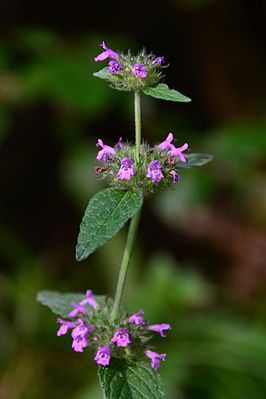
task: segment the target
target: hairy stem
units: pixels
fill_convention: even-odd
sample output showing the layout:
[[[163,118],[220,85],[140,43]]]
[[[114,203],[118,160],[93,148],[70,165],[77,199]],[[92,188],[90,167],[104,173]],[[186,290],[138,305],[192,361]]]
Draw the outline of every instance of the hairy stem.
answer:
[[[140,98],[140,93],[137,91],[135,91],[134,94],[134,102],[135,122],[135,138],[136,152],[136,156],[137,162],[139,159],[139,154],[141,142],[141,117]]]
[[[114,304],[112,314],[112,320],[118,319],[122,303],[125,286],[128,269],[129,262],[133,246],[140,217],[140,211],[138,211],[136,215],[131,219],[127,240],[123,256],[120,268],[119,274],[116,291]]]
[[[131,220],[127,238],[127,240],[122,260],[120,268],[118,280],[116,290],[114,303],[112,313],[112,319],[115,320],[119,317],[120,312],[123,299],[123,297],[130,258],[135,238],[140,216],[141,211],[138,211],[136,215]],[[140,92],[134,92],[134,102],[135,124],[135,134],[136,156],[136,160],[139,161],[139,154],[141,142],[141,120],[140,97]]]

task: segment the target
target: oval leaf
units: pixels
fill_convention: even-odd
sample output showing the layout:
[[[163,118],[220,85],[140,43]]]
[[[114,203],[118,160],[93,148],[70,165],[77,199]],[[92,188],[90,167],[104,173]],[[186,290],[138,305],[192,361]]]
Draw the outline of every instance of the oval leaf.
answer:
[[[141,207],[143,202],[143,199],[141,191],[125,191],[112,188],[108,188],[97,193],[90,201],[85,212],[80,228],[76,250],[76,257],[77,261],[85,260],[96,248],[102,245],[116,234],[130,218],[134,216]]]
[[[37,293],[37,298],[36,298],[38,302],[45,306],[49,307],[52,312],[64,318],[68,317],[68,315],[73,308],[70,302],[74,302],[78,303],[85,298],[85,294],[79,293],[62,293],[55,291],[44,290]],[[94,296],[95,299],[100,305],[103,304],[106,298],[105,296]]]
[[[209,154],[199,153],[193,153],[189,154],[185,154],[187,161],[186,163],[180,161],[180,160],[176,162],[176,166],[179,168],[191,168],[195,167],[202,166],[213,160],[213,156]]]
[[[161,83],[154,87],[150,87],[146,88],[143,90],[144,94],[151,96],[155,98],[164,100],[168,101],[183,102],[189,102],[192,100],[191,99],[183,95],[177,91],[173,89],[170,89],[167,84],[163,84]]]
[[[107,399],[161,399],[165,398],[160,377],[158,373],[153,371],[148,362],[136,362],[133,364],[127,365],[125,361],[120,361],[116,359],[112,359],[110,365],[106,367],[99,366],[99,373],[100,382],[105,393]]]

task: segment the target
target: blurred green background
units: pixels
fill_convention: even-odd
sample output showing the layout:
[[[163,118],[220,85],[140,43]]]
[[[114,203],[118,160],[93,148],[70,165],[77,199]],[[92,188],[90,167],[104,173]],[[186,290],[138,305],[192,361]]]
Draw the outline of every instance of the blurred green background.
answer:
[[[75,399],[100,398],[95,365],[89,352],[81,354],[72,352],[70,337],[57,338],[55,316],[35,302],[36,292],[44,288],[80,292],[90,287],[95,293],[113,295],[126,234],[125,229],[83,263],[77,264],[74,259],[74,248],[81,218],[89,198],[104,185],[94,175],[97,137],[112,145],[121,136],[132,140],[134,136],[132,95],[112,90],[91,74],[100,67],[92,61],[99,52],[99,44],[103,39],[111,48],[136,51],[144,46],[158,55],[164,55],[170,66],[166,71],[166,82],[194,100],[189,104],[164,103],[148,97],[143,98],[143,136],[151,142],[160,142],[171,130],[181,145],[187,140],[193,152],[209,152],[215,155],[214,162],[200,169],[182,172],[180,182],[174,190],[149,198],[145,204],[128,280],[127,307],[132,312],[144,307],[146,318],[152,323],[171,323],[173,329],[167,339],[154,341],[159,352],[167,352],[167,360],[160,369],[170,399],[266,399],[266,333],[265,329],[266,247],[266,213],[265,154],[266,150],[265,75],[265,1],[174,0],[137,3],[102,2],[98,4],[78,0],[74,3],[24,0],[3,0],[0,6],[0,324],[0,399],[33,399],[56,398]]]

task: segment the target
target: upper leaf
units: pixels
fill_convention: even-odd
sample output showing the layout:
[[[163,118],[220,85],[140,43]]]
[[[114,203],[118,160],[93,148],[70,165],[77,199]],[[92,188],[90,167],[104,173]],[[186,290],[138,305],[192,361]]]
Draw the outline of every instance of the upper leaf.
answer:
[[[126,190],[120,190],[113,188],[108,188],[97,193],[90,201],[86,209],[80,228],[76,250],[76,257],[77,261],[85,260],[96,248],[102,245],[116,234],[130,218],[134,216],[141,207],[143,202],[143,197],[141,191]]]
[[[52,312],[64,318],[69,316],[67,315],[74,309],[70,302],[74,302],[78,303],[85,298],[85,294],[79,293],[62,293],[55,291],[46,290],[38,292],[36,300],[45,306],[49,307]],[[95,300],[100,304],[104,303],[105,297],[103,296],[94,296]]]
[[[180,160],[176,162],[176,166],[179,168],[191,168],[199,166],[202,166],[211,161],[212,161],[213,157],[212,155],[203,153],[193,153],[189,154],[185,154],[187,160],[186,164],[185,162],[181,162]]]
[[[167,84],[160,83],[154,87],[148,87],[143,90],[144,94],[160,99],[169,101],[182,102],[189,102],[192,100],[177,91],[173,89],[170,89]]]
[[[110,72],[108,72],[108,68],[106,67],[98,71],[93,73],[93,76],[106,80],[110,79]]]
[[[116,359],[112,359],[110,365],[106,367],[99,366],[99,378],[107,399],[161,399],[165,398],[160,377],[158,373],[153,371],[149,364],[145,362],[134,362],[134,364],[128,364],[124,361],[120,361]]]

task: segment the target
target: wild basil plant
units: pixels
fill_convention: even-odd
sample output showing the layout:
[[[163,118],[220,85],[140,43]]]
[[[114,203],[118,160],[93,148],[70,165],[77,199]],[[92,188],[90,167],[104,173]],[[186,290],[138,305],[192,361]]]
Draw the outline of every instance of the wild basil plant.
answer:
[[[82,221],[76,247],[76,258],[78,262],[85,259],[99,247],[109,240],[130,220],[127,240],[120,268],[114,300],[104,296],[94,296],[89,288],[85,294],[60,293],[49,291],[38,292],[37,300],[48,307],[59,316],[57,320],[59,327],[56,335],[61,336],[71,332],[73,350],[77,352],[91,351],[98,368],[100,382],[107,399],[159,399],[165,397],[158,371],[161,361],[166,360],[166,354],[154,348],[151,340],[154,334],[159,334],[163,339],[171,328],[169,323],[149,324],[142,309],[136,309],[135,314],[129,314],[123,307],[123,298],[128,267],[139,221],[144,198],[157,191],[172,187],[179,182],[181,169],[204,165],[211,160],[211,156],[206,154],[187,153],[188,147],[187,142],[177,148],[173,133],[164,134],[164,138],[161,143],[152,146],[141,140],[141,108],[140,104],[141,94],[164,100],[179,102],[190,102],[189,98],[161,83],[166,66],[163,57],[141,51],[136,55],[116,52],[107,47],[103,41],[102,46],[104,50],[95,58],[95,62],[108,61],[108,66],[93,74],[103,79],[114,89],[133,92],[134,98],[135,128],[135,144],[130,143],[122,138],[118,138],[115,146],[108,146],[101,137],[97,141],[98,150],[96,171],[96,176],[106,179],[109,187],[97,193],[89,202]]]

